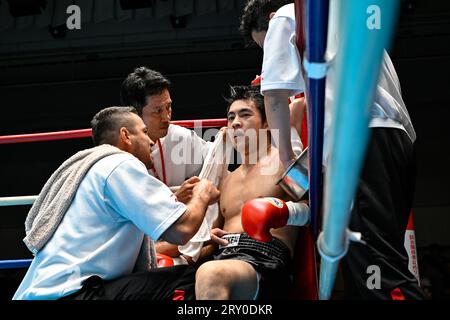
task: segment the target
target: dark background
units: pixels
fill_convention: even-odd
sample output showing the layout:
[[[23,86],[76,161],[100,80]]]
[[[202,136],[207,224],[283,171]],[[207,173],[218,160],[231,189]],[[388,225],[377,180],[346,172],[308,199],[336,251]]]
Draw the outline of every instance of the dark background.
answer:
[[[222,96],[226,94],[229,84],[248,84],[260,70],[262,59],[262,50],[245,45],[237,29],[244,0],[193,0],[151,1],[152,8],[122,11],[118,0],[46,1],[46,8],[39,14],[13,18],[9,11],[10,1],[0,0],[0,135],[43,132],[88,128],[92,116],[103,107],[120,104],[119,91],[121,81],[137,66],[144,65],[162,72],[172,81],[173,119],[201,119],[225,117],[225,105]],[[417,133],[416,149],[418,170],[416,196],[413,209],[422,281],[433,293],[433,298],[449,297],[450,241],[450,171],[449,167],[450,127],[448,120],[450,116],[450,2],[443,0],[402,1],[401,14],[390,53],[399,76],[403,95]],[[5,145],[0,145],[0,197],[38,194],[44,183],[60,163],[77,151],[92,146],[89,139]],[[24,235],[24,222],[29,206],[17,207],[0,207],[0,259],[32,258],[22,242]],[[0,270],[0,297],[7,297],[24,270]],[[64,26],[67,18],[66,9],[72,2],[80,6],[82,18],[81,30],[66,30]],[[55,29],[61,34],[55,37]]]

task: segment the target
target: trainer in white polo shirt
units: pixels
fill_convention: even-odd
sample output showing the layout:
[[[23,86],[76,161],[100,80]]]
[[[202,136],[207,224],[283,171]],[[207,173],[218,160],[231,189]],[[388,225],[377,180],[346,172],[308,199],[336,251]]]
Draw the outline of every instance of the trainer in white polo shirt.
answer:
[[[150,149],[152,143],[147,133],[147,128],[133,107],[112,107],[101,110],[92,120],[93,141],[96,147],[80,151],[64,162],[52,175],[43,188],[28,214],[25,224],[26,237],[23,242],[36,255],[13,299],[57,299],[62,297],[76,299],[133,299],[170,298],[177,287],[170,286],[185,273],[184,269],[167,269],[165,280],[158,275],[158,271],[150,270],[146,261],[153,260],[152,266],[156,266],[151,241],[161,239],[180,245],[185,244],[198,230],[203,220],[208,204],[216,202],[220,192],[207,180],[200,181],[193,190],[190,201],[186,204],[180,203],[166,185],[147,173],[153,165]],[[150,245],[146,247],[147,242],[144,235],[150,236]],[[144,272],[132,273],[134,269]]]

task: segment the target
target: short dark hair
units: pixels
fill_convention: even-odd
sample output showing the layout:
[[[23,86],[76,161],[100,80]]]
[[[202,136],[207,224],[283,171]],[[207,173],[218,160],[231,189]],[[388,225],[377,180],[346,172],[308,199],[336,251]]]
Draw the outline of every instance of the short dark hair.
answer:
[[[125,127],[131,130],[130,125],[130,114],[138,114],[136,108],[129,106],[114,106],[103,109],[96,114],[91,121],[92,135],[93,141],[95,146],[103,144],[110,144],[115,146],[117,144],[119,131],[120,127]]]
[[[271,12],[275,12],[281,7],[289,3],[291,3],[294,1],[282,0],[248,0],[243,10],[243,13],[240,20],[240,25],[239,29],[241,33],[244,37],[248,43],[254,43],[251,35],[253,30],[259,32],[268,30],[269,20],[269,15]]]
[[[262,123],[266,122],[266,115],[265,111],[264,98],[260,92],[260,86],[230,86],[230,92],[229,97],[224,98],[228,103],[227,114],[229,110],[232,103],[238,100],[248,100],[254,102],[257,108],[261,115]]]
[[[160,94],[166,89],[168,90],[171,84],[170,81],[159,72],[143,66],[134,69],[134,71],[128,75],[121,85],[121,92],[120,90],[121,101],[123,105],[129,105],[134,107],[138,110],[138,115],[142,115],[142,110],[146,103],[146,98],[151,95]]]

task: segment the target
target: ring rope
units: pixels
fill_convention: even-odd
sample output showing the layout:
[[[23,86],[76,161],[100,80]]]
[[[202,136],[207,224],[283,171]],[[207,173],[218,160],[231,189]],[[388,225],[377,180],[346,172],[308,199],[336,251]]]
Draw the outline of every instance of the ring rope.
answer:
[[[27,134],[14,135],[0,136],[0,144],[8,144],[29,142],[50,141],[92,137],[92,129],[82,129],[78,130],[74,130],[54,132]],[[223,118],[224,119],[187,120],[170,121],[172,123],[187,128],[195,129],[196,128],[212,128],[226,126],[228,120]],[[0,206],[6,206],[29,205],[33,204],[38,195],[32,196],[0,197]],[[20,259],[18,260],[0,260],[0,269],[5,269],[26,268],[30,266],[32,259]]]
[[[80,129],[78,130],[74,130],[54,132],[27,134],[0,136],[0,144],[6,144],[19,143],[30,142],[49,141],[70,139],[91,137],[92,129]],[[227,119],[223,118],[216,119],[194,120],[181,120],[171,121],[172,124],[178,125],[187,128],[212,128],[225,126],[227,123]]]
[[[27,134],[16,135],[0,136],[0,144],[6,144],[30,142],[47,141],[61,140],[70,139],[91,137],[92,129],[82,129],[78,130],[74,130],[54,132]],[[227,122],[227,119],[206,119],[204,120],[189,120],[171,121],[171,123],[187,128],[212,128],[226,126]],[[0,197],[0,207],[5,206],[32,205],[38,196],[32,196]],[[5,269],[26,268],[30,266],[32,259],[20,259],[18,260],[0,260],[0,269]]]
[[[37,195],[34,195],[30,196],[25,196],[5,197],[0,197],[0,207],[5,206],[11,206],[26,205],[30,205],[34,203],[38,196]]]
[[[0,260],[0,269],[8,269],[21,268],[25,268],[29,267],[32,261],[32,259],[19,259],[17,260]]]
[[[49,141],[69,139],[91,137],[92,129],[80,129],[78,130],[74,130],[54,132],[27,134],[16,135],[0,136],[0,144],[7,144],[28,142]],[[171,121],[171,123],[187,128],[212,128],[225,126],[227,123],[227,119],[223,118],[217,119],[191,120],[185,120]],[[38,196],[36,195],[32,195],[30,196],[0,197],[0,207],[5,206],[32,205]]]

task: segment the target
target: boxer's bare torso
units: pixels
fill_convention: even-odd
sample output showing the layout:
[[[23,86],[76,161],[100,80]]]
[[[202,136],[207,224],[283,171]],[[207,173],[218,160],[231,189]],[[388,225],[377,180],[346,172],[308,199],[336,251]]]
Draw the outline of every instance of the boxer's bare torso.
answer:
[[[237,169],[226,176],[223,180],[220,186],[221,193],[220,200],[220,210],[224,220],[223,230],[230,233],[240,233],[244,232],[241,222],[241,208],[246,201],[256,198],[267,197],[276,197],[287,201],[289,199],[285,192],[276,184],[283,174],[283,169],[280,162],[277,149],[271,148],[268,153],[255,164],[251,165],[242,165]],[[298,227],[287,226],[285,227],[271,230],[271,234],[281,240],[288,246],[292,255],[297,236]]]

